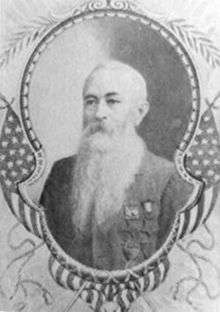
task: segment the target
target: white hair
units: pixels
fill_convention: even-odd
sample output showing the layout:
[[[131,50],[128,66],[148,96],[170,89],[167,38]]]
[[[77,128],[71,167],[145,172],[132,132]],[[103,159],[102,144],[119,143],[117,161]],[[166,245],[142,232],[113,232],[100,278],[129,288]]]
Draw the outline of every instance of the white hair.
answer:
[[[135,132],[132,136],[129,136],[124,139],[112,144],[114,148],[106,153],[100,151],[94,148],[90,137],[83,137],[80,146],[78,153],[76,166],[74,172],[73,197],[73,211],[72,220],[78,230],[86,235],[91,235],[89,229],[92,223],[97,225],[102,232],[107,232],[114,224],[115,217],[117,218],[118,214],[121,209],[125,196],[125,192],[135,179],[135,175],[139,170],[144,153],[145,145],[143,141]]]
[[[88,85],[93,78],[96,73],[101,70],[118,71],[120,75],[124,75],[126,78],[127,82],[130,82],[131,86],[142,101],[146,101],[147,99],[147,85],[145,80],[141,73],[139,72],[131,66],[122,62],[114,60],[111,60],[106,62],[98,64],[87,77],[83,88],[83,95]]]

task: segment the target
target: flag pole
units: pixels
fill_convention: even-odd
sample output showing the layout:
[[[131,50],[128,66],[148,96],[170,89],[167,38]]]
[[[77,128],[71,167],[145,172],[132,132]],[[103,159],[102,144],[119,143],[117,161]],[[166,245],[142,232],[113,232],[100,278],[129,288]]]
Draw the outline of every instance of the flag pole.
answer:
[[[78,299],[80,295],[84,289],[86,285],[86,283],[84,283],[77,292],[74,296],[73,298],[63,311],[64,312],[69,312],[70,310]]]

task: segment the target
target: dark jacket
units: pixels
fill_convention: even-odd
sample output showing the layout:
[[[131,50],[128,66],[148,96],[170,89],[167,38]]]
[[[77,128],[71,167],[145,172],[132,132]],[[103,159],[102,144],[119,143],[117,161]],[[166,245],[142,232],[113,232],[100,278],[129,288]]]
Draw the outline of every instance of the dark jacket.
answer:
[[[91,229],[91,235],[88,237],[84,237],[75,231],[72,221],[71,199],[72,183],[72,178],[75,164],[76,156],[74,156],[59,160],[54,165],[45,185],[40,202],[45,208],[47,220],[51,232],[64,251],[75,259],[86,265],[106,270],[124,269],[140,263],[151,256],[164,242],[172,227],[176,213],[181,209],[188,199],[193,187],[181,179],[175,168],[174,164],[147,151],[146,151],[144,159],[134,182],[126,193],[126,198],[119,212],[115,215],[111,221],[112,227],[105,234],[97,229]]]

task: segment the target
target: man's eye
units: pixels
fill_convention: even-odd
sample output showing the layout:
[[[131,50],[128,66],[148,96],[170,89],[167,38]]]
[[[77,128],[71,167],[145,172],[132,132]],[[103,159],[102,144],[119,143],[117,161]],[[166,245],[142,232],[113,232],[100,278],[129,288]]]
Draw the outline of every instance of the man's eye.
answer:
[[[95,104],[95,100],[93,99],[89,100],[87,100],[86,103],[87,106],[91,106]]]
[[[115,99],[111,99],[107,100],[107,103],[110,105],[114,105],[120,103],[120,101]]]

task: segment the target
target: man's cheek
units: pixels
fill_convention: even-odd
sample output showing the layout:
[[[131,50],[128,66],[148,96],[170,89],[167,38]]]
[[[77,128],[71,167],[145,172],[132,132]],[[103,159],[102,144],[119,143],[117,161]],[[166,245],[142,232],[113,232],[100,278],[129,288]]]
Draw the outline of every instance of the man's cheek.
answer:
[[[113,116],[118,122],[124,123],[127,119],[129,112],[128,107],[124,105],[119,105],[115,108]]]
[[[85,114],[83,119],[84,123],[85,127],[86,126],[93,122],[95,118],[94,117],[93,115],[89,114]]]
[[[120,126],[124,126],[128,121],[128,115],[125,113],[119,113],[119,114],[115,116],[114,121],[115,125]]]

